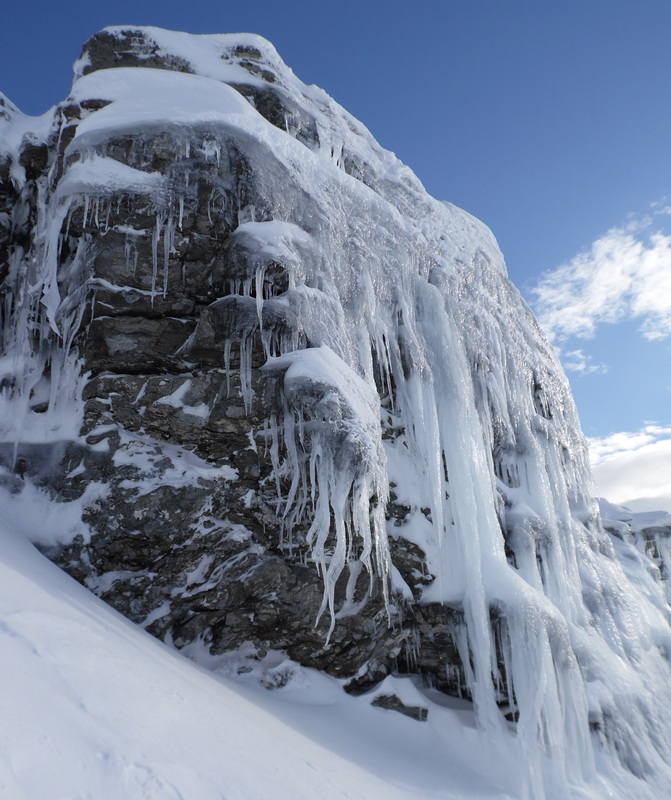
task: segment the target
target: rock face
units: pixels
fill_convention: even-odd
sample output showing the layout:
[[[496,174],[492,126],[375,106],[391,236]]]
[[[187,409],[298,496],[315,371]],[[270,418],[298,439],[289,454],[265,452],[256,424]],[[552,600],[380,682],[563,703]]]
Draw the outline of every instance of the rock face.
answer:
[[[75,521],[39,545],[57,563],[113,606],[163,640],[194,653],[202,647],[215,654],[246,647],[281,650],[297,661],[346,679],[350,691],[364,691],[390,673],[413,673],[443,691],[473,699],[481,722],[502,738],[507,720],[519,723],[516,746],[529,770],[560,748],[563,780],[590,780],[593,746],[612,748],[630,772],[647,774],[669,755],[652,720],[659,697],[641,687],[633,720],[621,687],[602,691],[614,663],[634,675],[651,629],[660,643],[648,669],[657,676],[667,674],[671,637],[659,576],[643,602],[599,521],[574,403],[552,350],[512,284],[491,232],[464,212],[429,197],[411,172],[375,142],[369,132],[320,90],[298,81],[267,41],[253,35],[193,37],[154,29],[109,28],[85,44],[70,97],[38,121],[24,117],[8,100],[0,100],[0,272],[3,315],[0,408],[2,482],[6,491],[19,492],[28,480],[43,486]],[[624,654],[609,636],[624,615],[645,601],[654,611],[639,638],[630,631]],[[652,581],[653,562],[641,571]]]
[[[181,647],[200,639],[216,654],[252,641],[261,649],[282,649],[299,662],[352,678],[352,688],[363,688],[395,669],[417,664],[415,640],[427,614],[400,596],[389,606],[386,572],[357,560],[356,546],[334,584],[329,609],[323,609],[324,578],[310,561],[312,548],[305,542],[309,524],[287,519],[280,497],[291,487],[273,459],[273,426],[286,411],[277,378],[261,371],[271,354],[317,345],[319,322],[301,318],[311,298],[296,282],[323,259],[314,237],[290,220],[275,221],[268,206],[289,203],[305,225],[305,214],[323,215],[312,226],[326,224],[323,209],[300,206],[301,189],[277,161],[270,166],[280,173],[273,197],[251,155],[224,126],[193,124],[168,133],[145,126],[82,133],[80,129],[110,103],[109,86],[99,82],[74,93],[57,110],[44,142],[21,141],[18,164],[26,169],[23,189],[32,219],[5,239],[17,262],[21,232],[36,250],[50,246],[36,237],[37,185],[53,183],[53,195],[68,198],[57,243],[58,290],[66,303],[78,304],[67,334],[81,359],[83,415],[78,442],[40,447],[25,443],[4,452],[4,464],[44,483],[64,501],[85,497],[92,486],[105,485],[104,496],[84,501],[82,517],[90,532],[47,550],[55,561],[123,613],[158,636]],[[261,116],[307,148],[319,148],[317,121],[290,96],[295,80],[264,40],[219,37],[228,82]],[[86,45],[76,68],[81,77],[111,68],[143,68],[195,73],[188,60],[163,50],[146,31],[109,30],[96,35]],[[390,544],[395,566],[416,598],[433,580],[421,548],[397,534]],[[447,688],[446,662],[459,671],[454,645],[423,654],[436,683]],[[301,398],[302,412],[329,420],[328,387],[312,382],[309,399]],[[369,167],[355,153],[342,155],[340,168],[361,180]],[[6,206],[16,208],[17,197],[7,158],[3,186]],[[411,507],[389,502],[387,510],[399,533]],[[50,412],[48,403],[30,387],[27,392],[33,413]],[[435,606],[446,632],[453,614]],[[19,294],[17,278],[5,285],[6,297]],[[392,440],[399,433],[388,423],[386,435]]]

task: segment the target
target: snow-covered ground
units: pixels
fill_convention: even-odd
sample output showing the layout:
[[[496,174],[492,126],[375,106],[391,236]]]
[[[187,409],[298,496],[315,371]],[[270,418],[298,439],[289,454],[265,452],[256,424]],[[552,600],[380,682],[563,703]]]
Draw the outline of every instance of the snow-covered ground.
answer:
[[[40,532],[35,508],[48,515],[55,505],[37,490],[4,473],[0,492],[0,796],[7,800],[271,800],[291,799],[418,800],[425,798],[524,798],[524,777],[518,773],[506,739],[492,740],[477,729],[471,704],[414,685],[410,679],[388,678],[370,694],[354,697],[345,693],[339,681],[291,662],[278,653],[258,654],[252,650],[215,657],[194,648],[184,655],[164,645],[114,611],[41,555],[28,538],[49,540],[57,532]],[[572,787],[571,796],[585,799],[639,796],[642,784],[602,754],[599,767],[603,777]],[[422,722],[370,704],[374,696],[395,694],[406,705],[428,708],[428,719]],[[51,526],[69,525],[67,513]]]
[[[516,796],[516,778],[494,752],[488,753],[466,702],[453,701],[442,707],[421,694],[408,680],[390,679],[375,693],[397,693],[405,703],[429,708],[429,719],[423,723],[369,704],[372,696],[350,697],[336,681],[271,654],[263,660],[222,658],[215,666],[226,675],[248,668],[237,681],[209,672],[156,640],[103,603],[41,555],[3,512],[4,503],[0,508],[0,796],[6,800],[251,800],[344,799],[495,798]],[[288,680],[283,688],[267,689]]]

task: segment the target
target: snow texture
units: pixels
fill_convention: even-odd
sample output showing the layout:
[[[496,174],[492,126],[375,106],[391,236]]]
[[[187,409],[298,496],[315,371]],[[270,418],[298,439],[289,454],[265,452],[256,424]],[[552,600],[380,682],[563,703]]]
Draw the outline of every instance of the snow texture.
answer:
[[[278,498],[288,537],[299,521],[310,520],[308,540],[325,585],[323,611],[332,610],[335,581],[350,559],[386,580],[391,570],[383,515],[390,481],[412,514],[404,533],[421,547],[436,578],[422,600],[447,603],[461,614],[458,642],[479,731],[465,739],[489,754],[504,774],[518,773],[499,795],[535,798],[665,796],[671,795],[671,688],[669,611],[655,566],[624,541],[613,542],[600,523],[579,423],[568,385],[550,345],[506,274],[504,260],[489,229],[463,211],[429,197],[413,174],[320,89],[299,82],[267,41],[252,35],[192,36],[147,28],[140,31],[164,53],[184,60],[192,73],[128,67],[77,75],[70,100],[102,99],[108,103],[82,120],[65,154],[65,174],[42,185],[35,262],[27,265],[16,252],[9,270],[17,288],[4,319],[0,428],[4,442],[76,439],[83,378],[72,339],[80,327],[90,280],[85,239],[59,268],[59,251],[72,209],[84,207],[104,230],[105,204],[120,194],[151,197],[156,215],[152,298],[165,292],[168,255],[189,185],[125,166],[106,153],[107,143],[120,134],[140,137],[166,130],[187,154],[197,146],[215,163],[232,143],[248,156],[264,206],[243,209],[235,235],[257,258],[231,290],[250,306],[263,333],[268,375],[277,380],[285,414],[267,428],[277,481],[289,480],[289,496]],[[219,796],[215,775],[234,769],[232,797],[270,796],[255,784],[267,774],[243,768],[262,747],[267,770],[276,769],[297,798],[302,779],[305,797],[332,796],[332,781],[351,797],[406,796],[379,778],[345,770],[334,778],[336,757],[276,730],[276,722],[188,667],[90,600],[92,609],[49,616],[14,604],[4,615],[22,625],[10,638],[12,659],[30,658],[39,700],[56,721],[71,715],[76,736],[66,747],[83,749],[80,763],[53,769],[71,794],[94,763],[89,792],[109,769],[121,797]],[[270,123],[227,83],[265,84],[230,55],[239,47],[254,49],[286,101],[315,123],[319,139],[310,146]],[[185,713],[198,737],[199,790],[179,789],[187,768],[172,752],[185,738],[165,736],[164,721]],[[125,711],[142,699],[132,725],[110,701],[107,689],[88,690],[95,657],[134,681],[132,694],[119,687]],[[13,153],[29,126],[11,106],[0,127],[3,152]],[[281,261],[289,276],[288,288],[279,296],[264,295],[264,273],[271,261]],[[455,779],[458,796],[494,796],[471,775]],[[244,404],[251,405],[251,364],[243,335],[240,356]],[[52,631],[79,631],[75,653],[66,663]],[[295,321],[291,337],[264,328],[265,314],[272,313]],[[2,778],[8,785],[28,767],[15,761]],[[101,713],[117,733],[89,732]],[[41,597],[47,591],[16,575],[12,580]],[[144,691],[151,684],[162,715],[156,718]],[[101,626],[106,632],[97,651],[85,644]],[[12,746],[13,759],[25,758],[35,745]],[[120,749],[118,732],[131,730],[134,744]],[[49,399],[46,413],[32,408],[39,392]],[[151,741],[150,765],[133,759]],[[186,391],[183,385],[166,402],[178,408]],[[73,693],[82,700],[58,709],[54,704]],[[34,120],[34,136],[44,137],[44,120]],[[456,733],[445,746],[464,753]],[[330,525],[336,528],[336,545],[326,547]],[[252,731],[262,732],[263,743],[250,746]],[[33,654],[49,636],[44,659]],[[146,792],[128,794],[118,781]],[[225,768],[214,753],[228,752]],[[296,743],[300,759],[285,752]]]
[[[457,756],[446,770],[444,740],[464,736],[477,749],[478,733],[446,710],[434,729],[419,732],[419,743],[408,753],[406,743],[414,737],[418,723],[369,707],[369,698],[350,699],[333,680],[291,664],[256,664],[256,678],[276,684],[294,678],[280,697],[272,700],[263,684],[239,685],[212,675],[134,626],[50,563],[25,541],[32,529],[12,526],[0,511],[0,649],[0,677],[7,690],[0,693],[0,714],[4,720],[0,734],[0,791],[7,800],[33,800],[37,798],[96,797],[111,800],[177,800],[181,798],[248,800],[312,800],[316,797],[358,800],[387,797],[393,800],[464,797],[461,792],[439,788],[446,780],[459,781],[472,798],[496,798],[502,778],[479,776],[475,763],[461,765]]]

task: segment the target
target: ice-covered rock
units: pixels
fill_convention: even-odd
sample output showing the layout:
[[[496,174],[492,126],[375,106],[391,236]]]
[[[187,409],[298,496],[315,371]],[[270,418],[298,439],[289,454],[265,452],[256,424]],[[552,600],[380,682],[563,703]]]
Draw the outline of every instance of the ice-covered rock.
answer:
[[[415,176],[324,92],[297,79],[268,42],[254,35],[191,36],[152,28],[109,28],[90,39],[77,63],[71,96],[42,118],[30,120],[4,99],[0,104],[0,231],[2,327],[0,366],[0,459],[17,476],[2,478],[8,492],[35,482],[72,511],[66,524],[32,537],[57,563],[125,614],[168,642],[221,654],[249,642],[348,679],[350,691],[362,691],[390,674],[418,674],[441,690],[470,698],[493,745],[521,765],[520,796],[568,797],[601,785],[594,768],[636,777],[653,798],[671,792],[671,733],[660,709],[671,703],[669,610],[655,565],[633,540],[604,531],[593,495],[584,442],[568,384],[551,347],[513,285],[491,231],[465,212],[428,196]]]

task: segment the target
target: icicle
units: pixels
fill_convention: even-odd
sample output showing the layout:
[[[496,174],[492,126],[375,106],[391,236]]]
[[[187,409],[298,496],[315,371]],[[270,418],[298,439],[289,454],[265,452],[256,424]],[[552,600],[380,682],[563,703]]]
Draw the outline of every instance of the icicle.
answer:
[[[246,414],[251,412],[254,393],[252,388],[251,375],[252,341],[252,337],[247,333],[243,333],[240,342],[240,386]]]
[[[169,257],[172,252],[174,252],[174,239],[175,227],[172,217],[170,217],[165,225],[164,237],[163,270],[163,297],[167,296],[168,289],[169,269]]]
[[[259,322],[259,329],[263,331],[263,304],[264,300],[263,295],[263,289],[266,269],[264,264],[263,266],[257,267],[255,277],[256,305],[257,315]]]
[[[230,384],[231,372],[230,368],[231,346],[231,339],[227,338],[225,342],[224,349],[224,358],[226,378],[227,397],[230,397]]]
[[[156,221],[152,236],[152,272],[151,295],[151,305],[153,306],[156,295],[156,287],[158,272],[158,244],[165,219],[162,213],[157,211],[156,214]]]

